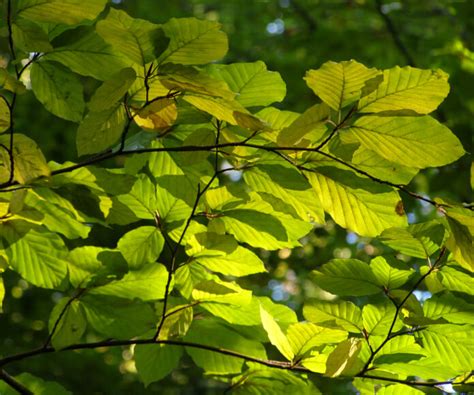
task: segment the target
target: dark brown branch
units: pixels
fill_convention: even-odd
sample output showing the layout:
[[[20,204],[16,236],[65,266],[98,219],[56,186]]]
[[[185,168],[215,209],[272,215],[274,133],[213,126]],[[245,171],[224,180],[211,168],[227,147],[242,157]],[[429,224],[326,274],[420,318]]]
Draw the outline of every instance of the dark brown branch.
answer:
[[[200,183],[197,186],[197,192],[191,213],[187,219],[185,226],[175,247],[172,254],[170,268],[169,266],[167,282],[165,288],[162,316],[154,337],[155,341],[158,338],[167,317],[166,313],[170,287],[173,275],[176,269],[176,259],[179,248],[190,225],[192,220],[195,216],[201,198],[217,177],[219,173],[218,167],[219,151],[217,147],[219,145],[220,131],[222,125],[220,121],[217,121],[216,130],[214,168],[214,174],[201,191]]]
[[[291,362],[263,359],[250,356],[228,349],[190,342],[174,340],[137,339],[135,340],[109,340],[96,342],[71,345],[61,350],[56,350],[52,347],[42,348],[26,352],[13,355],[0,360],[0,366],[4,366],[11,363],[20,361],[29,358],[49,353],[86,349],[93,349],[105,347],[112,347],[136,345],[155,345],[162,344],[200,349],[245,360],[269,367],[285,370],[295,371],[305,373],[313,373],[309,370],[301,366],[294,366]],[[447,384],[451,384],[453,381],[435,382],[430,382],[403,380],[383,377],[373,376],[365,374],[358,374],[357,377],[374,379],[382,381],[395,382],[411,385],[415,385],[435,387],[439,385]]]
[[[6,383],[12,388],[16,390],[19,394],[26,395],[33,395],[35,394],[13,377],[8,374],[5,370],[1,369],[0,370],[0,379],[4,381]]]
[[[420,277],[416,283],[412,286],[410,290],[402,300],[401,302],[395,305],[396,310],[389,329],[387,334],[385,338],[382,342],[375,350],[371,351],[371,354],[369,358],[361,371],[357,376],[360,377],[364,375],[368,370],[370,365],[373,361],[377,354],[385,345],[389,341],[393,338],[397,336],[392,334],[395,325],[399,315],[400,311],[406,302],[413,293],[418,287],[433,271],[439,264],[443,257],[446,251],[444,246],[440,251],[440,252],[436,261],[429,269],[425,274]],[[367,337],[367,343],[369,342]]]
[[[47,348],[50,344],[53,337],[58,327],[60,322],[66,313],[73,301],[78,299],[83,295],[86,290],[86,288],[82,288],[73,296],[69,299],[58,316],[53,326],[51,331],[48,336],[43,346],[43,348]]]

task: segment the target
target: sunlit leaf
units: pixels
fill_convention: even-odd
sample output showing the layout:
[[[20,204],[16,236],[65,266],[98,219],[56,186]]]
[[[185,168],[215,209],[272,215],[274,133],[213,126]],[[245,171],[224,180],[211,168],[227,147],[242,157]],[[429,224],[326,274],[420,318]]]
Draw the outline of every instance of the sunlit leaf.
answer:
[[[158,381],[165,377],[170,373],[178,366],[183,350],[182,348],[163,344],[157,344],[155,345],[138,345],[135,347],[134,354],[137,371],[140,378],[146,386],[153,382]]]
[[[418,69],[408,66],[401,68],[397,66],[383,71],[383,81],[376,90],[361,99],[358,105],[359,111],[364,112],[393,112],[402,110],[410,110],[420,114],[427,114],[435,110],[448,94],[449,90],[448,75],[441,70],[424,70]]]
[[[369,265],[362,261],[354,259],[335,259],[325,264],[320,269],[312,272],[313,277],[317,285],[325,290],[338,295],[343,295],[358,296],[375,294],[381,292],[381,288]]]
[[[337,111],[356,101],[360,98],[363,89],[371,79],[377,78],[378,82],[382,80],[381,72],[374,68],[369,68],[353,60],[338,63],[330,61],[325,63],[317,70],[311,70],[307,71],[305,78],[308,85],[314,92],[318,96],[333,109]]]

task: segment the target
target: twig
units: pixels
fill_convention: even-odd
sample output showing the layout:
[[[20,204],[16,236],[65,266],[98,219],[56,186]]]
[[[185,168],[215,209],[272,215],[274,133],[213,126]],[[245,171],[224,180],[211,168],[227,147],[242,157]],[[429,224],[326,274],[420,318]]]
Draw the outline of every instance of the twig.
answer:
[[[33,395],[35,394],[31,391],[21,383],[7,373],[4,369],[0,369],[0,379],[4,381],[6,383],[12,388],[16,390],[19,394],[26,395]]]
[[[72,303],[74,301],[78,299],[83,295],[86,290],[86,288],[82,288],[73,296],[69,299],[61,311],[56,320],[51,331],[48,336],[43,346],[43,348],[47,348],[50,344],[53,337],[58,327],[60,322],[68,309]]]
[[[402,300],[399,304],[396,304],[396,309],[389,329],[387,334],[385,338],[379,346],[373,351],[372,351],[370,356],[366,363],[359,374],[356,376],[364,375],[368,370],[370,365],[379,351],[385,346],[385,344],[395,336],[392,336],[392,332],[398,318],[399,313],[402,308],[406,302],[413,293],[426,277],[428,277],[437,266],[443,257],[446,251],[444,246],[440,251],[440,252],[436,261],[429,269],[425,274],[421,276],[417,282],[412,286],[410,290]],[[368,344],[368,336],[366,339]]]
[[[390,34],[395,44],[401,53],[404,57],[408,65],[415,67],[415,62],[408,50],[401,40],[399,33],[395,27],[391,19],[383,10],[383,5],[381,0],[376,0],[376,7],[377,11],[385,23],[386,27]]]

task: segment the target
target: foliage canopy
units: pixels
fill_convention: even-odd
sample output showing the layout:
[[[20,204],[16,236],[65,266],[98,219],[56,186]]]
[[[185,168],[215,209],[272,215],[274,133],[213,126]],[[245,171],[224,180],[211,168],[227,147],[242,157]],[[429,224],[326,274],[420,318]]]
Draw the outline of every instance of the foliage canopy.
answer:
[[[318,383],[327,380],[350,382],[361,394],[422,393],[447,383],[460,392],[471,385],[474,345],[472,206],[419,195],[406,187],[421,169],[449,164],[466,154],[454,132],[431,116],[449,93],[448,75],[443,71],[396,66],[382,71],[355,61],[325,62],[320,68],[308,70],[303,79],[314,93],[314,104],[301,114],[272,106],[285,98],[286,86],[278,72],[268,70],[264,62],[217,64],[228,50],[227,37],[217,22],[177,17],[160,26],[106,5],[106,0],[60,1],[22,0],[6,4],[7,32],[12,60],[7,68],[1,69],[0,126],[0,243],[1,271],[16,271],[27,283],[63,294],[51,312],[48,336],[39,348],[10,355],[0,353],[0,391],[46,394],[71,393],[59,384],[25,373],[12,377],[7,373],[10,364],[43,354],[132,345],[137,372],[145,386],[165,378],[187,357],[210,378],[225,383],[236,394],[318,393]],[[296,249],[318,224],[324,224],[327,215],[344,228],[360,236],[375,238],[388,249],[368,262],[357,259],[334,259],[312,271],[312,281],[324,291],[320,299],[305,300],[302,318],[286,305],[279,304],[245,286],[245,277],[267,271],[257,250]],[[75,126],[78,161],[48,163],[36,141],[15,127],[15,106],[30,90],[45,110]],[[435,219],[409,226],[400,194],[435,206],[440,215]],[[96,232],[109,233],[115,245],[102,245]],[[427,287],[431,296],[423,303],[413,295]],[[0,282],[0,303],[6,291]]]

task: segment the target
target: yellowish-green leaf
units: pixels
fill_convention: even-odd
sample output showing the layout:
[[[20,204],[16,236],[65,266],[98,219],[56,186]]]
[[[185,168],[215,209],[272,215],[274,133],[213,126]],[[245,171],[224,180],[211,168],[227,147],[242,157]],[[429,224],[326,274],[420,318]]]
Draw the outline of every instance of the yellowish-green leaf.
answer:
[[[339,343],[347,338],[347,332],[343,330],[327,328],[316,325],[312,323],[304,322],[299,322],[289,326],[286,335],[293,352],[297,356],[301,356],[308,352],[312,348],[323,345],[334,343]]]
[[[446,293],[441,295],[433,295],[430,299],[426,300],[423,306],[425,317],[430,318],[434,320],[441,319],[454,323],[461,324],[474,324],[474,306],[466,301],[451,294]]]
[[[262,322],[262,324],[268,336],[270,341],[287,359],[291,361],[295,355],[295,353],[289,341],[278,324],[274,319],[272,315],[267,312],[263,306],[260,306],[260,315]]]
[[[326,327],[340,327],[352,333],[360,333],[362,330],[362,314],[360,308],[351,302],[347,301],[330,302],[324,301],[312,301],[304,305],[303,314],[306,319],[310,321]]]
[[[2,96],[0,96],[0,133],[1,133],[9,129],[10,125],[10,110],[9,105],[6,99]]]
[[[410,110],[420,114],[427,114],[435,110],[444,99],[449,92],[448,75],[441,70],[426,70],[418,69],[408,66],[401,68],[397,66],[384,71],[383,76],[383,81],[376,90],[361,99],[358,106],[360,112],[374,112],[374,113],[406,110]]]
[[[17,17],[22,17],[37,22],[59,23],[71,25],[78,24],[85,20],[94,20],[100,12],[104,9],[107,0],[86,0],[78,2],[77,0],[19,0],[16,10]]]
[[[332,352],[329,356],[326,363],[326,370],[325,375],[331,377],[337,377],[344,374],[349,371],[354,366],[357,361],[357,357],[360,352],[362,347],[362,343],[360,339],[354,338],[350,338],[338,344],[336,348]]]
[[[161,264],[153,262],[143,266],[139,269],[129,271],[124,277],[119,280],[114,280],[104,285],[93,288],[89,293],[92,294],[109,295],[123,298],[132,299],[136,298],[145,301],[159,300],[164,298],[166,285],[168,274],[166,268]],[[169,290],[172,290],[173,284],[172,282]]]
[[[40,177],[48,177],[50,174],[50,169],[40,149],[32,139],[22,134],[13,134],[14,166],[14,175],[13,179],[17,181],[21,184],[26,184]],[[0,178],[2,183],[9,180],[11,172],[11,164],[9,154],[4,149],[0,149]],[[5,146],[9,146],[9,142],[10,136],[2,135],[0,138],[0,143]]]
[[[459,140],[448,128],[429,116],[413,117],[400,116],[394,117],[366,116],[359,118],[347,131],[354,135],[364,147],[375,152],[387,160],[407,166],[418,168],[432,167],[445,165],[454,161],[461,157],[465,152]]]
[[[304,143],[306,146],[308,142],[304,137],[310,134],[311,138],[310,143],[315,143],[323,137],[328,128],[327,123],[330,113],[330,109],[326,104],[322,103],[323,104],[317,104],[311,107],[297,118],[288,126],[282,129],[278,135],[277,141],[280,146],[290,146],[294,144]]]
[[[265,106],[275,102],[280,102],[285,97],[286,91],[286,86],[278,72],[268,71],[266,65],[261,60],[253,63],[236,63],[228,65],[210,65],[208,69],[212,75],[217,76],[225,81],[231,90],[237,94],[236,100],[245,107],[261,106]]]
[[[353,60],[336,63],[332,61],[326,62],[317,70],[308,70],[304,79],[305,79],[308,85],[321,100],[326,103],[333,109],[337,111],[356,101],[360,98],[363,89],[369,81],[376,78],[379,83],[382,79],[381,72],[374,68],[368,68]]]
[[[332,216],[336,223],[345,228],[364,236],[375,236],[379,234],[385,229],[396,225],[405,226],[407,222],[405,215],[396,211],[401,202],[399,194],[384,186],[375,184],[367,179],[359,177],[347,170],[338,169],[333,167],[318,167],[315,172],[304,172],[320,199],[324,210]]]
[[[65,259],[67,254],[67,250],[62,240],[56,233],[52,233],[39,226],[35,226],[21,220],[14,220],[1,225],[0,234],[6,239],[6,253],[10,265],[26,280],[39,287],[50,288],[55,288],[59,286],[65,278],[67,274],[67,265]]]
[[[134,270],[138,269],[147,264],[156,261],[160,255],[163,248],[164,242],[163,236],[158,228],[153,226],[142,226],[125,233],[119,241],[117,247],[127,261],[130,268]]]
[[[407,264],[390,256],[379,256],[371,260],[370,267],[374,275],[378,281],[385,289],[390,290],[398,288],[405,284],[414,274],[414,270],[409,268]]]
[[[365,305],[362,311],[363,322],[364,328],[369,335],[374,335],[387,336],[392,323],[395,317],[396,311],[394,305],[389,301],[385,301],[376,305],[370,304]],[[403,323],[397,318],[391,332],[395,332],[402,328]]]
[[[178,113],[176,104],[174,100],[170,98],[164,98],[154,101],[138,111],[134,115],[134,120],[138,126],[147,131],[164,131],[174,124],[177,118]]]
[[[382,291],[382,289],[368,264],[362,261],[355,259],[335,259],[323,265],[319,270],[312,272],[316,284],[323,289],[336,295],[346,296],[359,296],[376,294]]]
[[[443,266],[441,270],[438,273],[438,278],[447,290],[461,292],[474,296],[474,279],[472,276],[454,268],[449,266]]]

